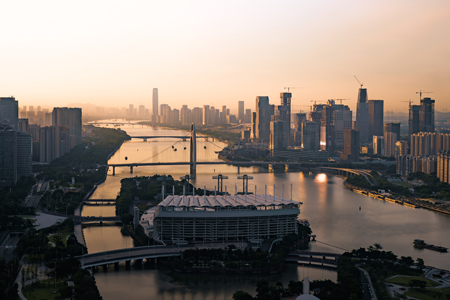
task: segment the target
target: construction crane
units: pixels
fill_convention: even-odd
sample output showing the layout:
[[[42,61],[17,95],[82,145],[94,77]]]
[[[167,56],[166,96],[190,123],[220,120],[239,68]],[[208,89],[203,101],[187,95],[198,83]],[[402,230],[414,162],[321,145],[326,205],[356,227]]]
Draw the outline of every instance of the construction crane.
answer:
[[[326,101],[324,100],[310,100],[310,102],[314,102],[314,105],[316,105],[316,102]],[[320,105],[320,104],[319,103],[319,105]]]
[[[293,109],[295,108],[302,107],[310,107],[311,109],[311,106],[309,105],[292,105]],[[304,112],[302,111],[304,110],[300,109],[300,113]]]
[[[297,89],[302,87],[285,87],[283,88],[288,90],[289,93],[290,89]]]
[[[330,99],[328,100],[340,101],[341,105],[342,103],[342,101],[347,101],[352,99]]]
[[[354,76],[356,80],[357,80],[361,87],[362,89],[363,85],[357,78],[355,74]]]
[[[412,99],[409,99],[409,101],[401,101],[404,102],[408,102],[410,107],[411,107],[411,103],[415,102],[410,100]]]
[[[432,92],[422,92],[422,90],[421,90],[418,92],[415,93],[420,95],[420,100],[422,100],[422,94],[430,93],[434,93]]]

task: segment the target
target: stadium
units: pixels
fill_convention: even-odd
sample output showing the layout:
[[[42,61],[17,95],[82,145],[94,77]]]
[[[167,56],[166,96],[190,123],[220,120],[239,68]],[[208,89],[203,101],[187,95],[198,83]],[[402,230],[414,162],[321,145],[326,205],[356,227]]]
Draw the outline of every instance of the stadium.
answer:
[[[298,216],[300,212],[299,206],[303,203],[272,196],[247,194],[247,195],[188,196],[169,195],[155,209],[147,211],[141,220],[141,224],[152,237],[157,241],[165,243],[180,243],[242,241],[257,241],[280,238],[290,233],[297,233]]]

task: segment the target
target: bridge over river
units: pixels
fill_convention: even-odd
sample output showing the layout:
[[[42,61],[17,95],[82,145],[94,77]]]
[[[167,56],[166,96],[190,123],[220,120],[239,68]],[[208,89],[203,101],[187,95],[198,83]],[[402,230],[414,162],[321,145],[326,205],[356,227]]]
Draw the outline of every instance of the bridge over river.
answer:
[[[83,255],[76,257],[80,260],[82,268],[88,268],[102,266],[124,262],[128,263],[132,260],[154,259],[168,257],[181,256],[181,252],[188,249],[201,249],[224,248],[226,244],[220,243],[212,243],[208,244],[184,245],[183,246],[167,245],[146,246],[114,250]],[[295,262],[330,267],[337,267],[337,262],[341,254],[337,253],[314,252],[304,251],[292,251],[285,260],[288,262]]]
[[[284,165],[286,172],[290,166],[300,166],[306,163],[302,162],[282,161],[255,161],[251,160],[245,161],[197,161],[197,145],[196,138],[203,138],[208,139],[208,136],[196,136],[195,124],[191,124],[190,134],[185,136],[131,136],[131,138],[140,139],[150,139],[165,138],[184,139],[182,140],[190,139],[190,157],[189,161],[181,162],[137,162],[131,163],[109,164],[103,166],[112,167],[114,176],[116,167],[130,167],[130,173],[133,173],[133,168],[141,166],[162,166],[185,165],[190,165],[190,178],[195,180],[196,174],[196,165],[233,165],[238,167],[243,166],[268,166],[269,170],[278,165]],[[360,175],[366,178],[366,179],[372,186],[377,185],[376,181],[370,173],[370,170],[362,170],[343,168],[326,167],[322,165],[319,165],[312,168],[322,171],[336,173],[343,176]]]

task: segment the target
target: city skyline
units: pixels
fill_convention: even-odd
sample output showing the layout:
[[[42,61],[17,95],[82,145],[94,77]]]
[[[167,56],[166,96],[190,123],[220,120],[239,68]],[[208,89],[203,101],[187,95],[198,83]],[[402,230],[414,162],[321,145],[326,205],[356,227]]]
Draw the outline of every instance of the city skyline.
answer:
[[[15,3],[2,4],[6,23],[15,25],[0,34],[5,45],[0,61],[5,71],[0,76],[0,94],[4,96],[14,95],[21,105],[59,106],[74,103],[90,103],[100,106],[123,106],[124,102],[151,107],[153,87],[159,90],[159,102],[179,108],[186,103],[191,107],[207,105],[220,107],[224,104],[235,110],[239,101],[246,101],[246,107],[252,107],[256,96],[268,96],[271,102],[275,102],[280,92],[288,92],[284,87],[291,87],[293,112],[308,110],[312,100],[350,99],[344,102],[355,112],[359,85],[354,76],[355,74],[368,90],[368,99],[385,100],[385,110],[406,111],[409,99],[418,105],[420,90],[434,93],[423,95],[436,100],[436,111],[450,110],[449,63],[446,57],[450,50],[450,43],[442,38],[450,26],[450,3],[443,1],[420,2],[408,1],[365,3],[351,1],[339,2],[303,3],[292,1],[280,4],[253,2],[229,2],[221,4],[204,2],[170,4],[138,2],[125,5],[106,2],[89,3],[80,1],[76,6],[58,2],[38,3],[31,2],[25,7]]]

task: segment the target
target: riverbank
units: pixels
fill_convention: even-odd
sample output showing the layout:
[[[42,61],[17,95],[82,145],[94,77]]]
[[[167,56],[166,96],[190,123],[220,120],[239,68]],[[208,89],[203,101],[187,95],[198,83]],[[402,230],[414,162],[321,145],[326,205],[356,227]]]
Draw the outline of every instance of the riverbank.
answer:
[[[377,192],[372,190],[369,190],[344,182],[345,187],[356,193],[376,199],[387,202],[393,203],[407,207],[414,208],[422,208],[437,212],[448,215],[450,215],[450,209],[444,209],[440,208],[435,204],[431,203],[425,199],[426,200],[421,200],[403,197],[395,197],[391,195],[388,196],[384,193]]]

